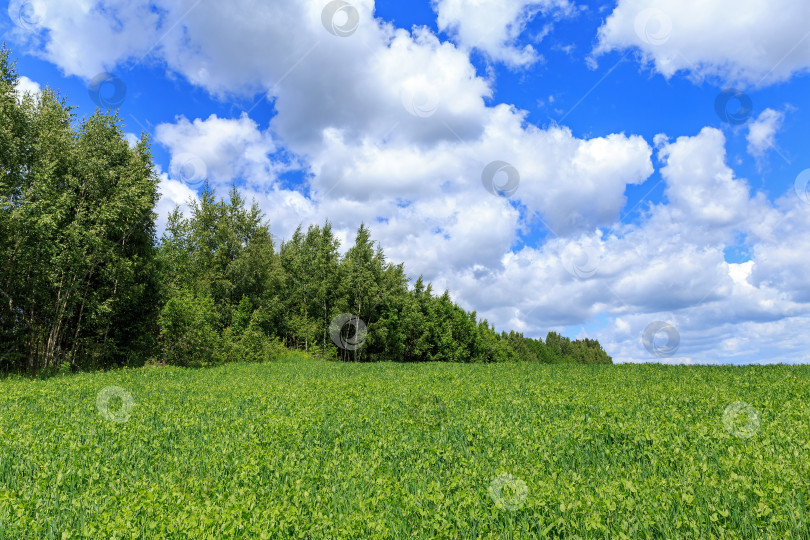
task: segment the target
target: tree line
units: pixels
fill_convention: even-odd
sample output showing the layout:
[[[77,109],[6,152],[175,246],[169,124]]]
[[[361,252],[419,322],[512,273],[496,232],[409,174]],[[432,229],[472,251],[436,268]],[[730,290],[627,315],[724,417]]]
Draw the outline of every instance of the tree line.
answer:
[[[492,325],[454,303],[446,291],[439,296],[420,277],[411,286],[402,265],[389,262],[365,225],[359,228],[353,245],[342,255],[330,223],[297,230],[290,239],[276,246],[267,221],[255,203],[249,205],[234,187],[224,199],[206,185],[186,216],[175,208],[161,238],[156,237],[154,209],[160,195],[147,134],[131,147],[126,141],[119,115],[100,111],[79,122],[60,94],[46,88],[36,98],[16,92],[17,73],[5,46],[0,55],[0,371],[36,373],[57,370],[88,370],[121,366],[139,366],[149,362],[186,366],[205,366],[240,360],[261,361],[277,358],[292,349],[327,358],[354,361],[537,362],[612,363],[596,340],[571,340],[552,331],[543,342],[515,332],[497,333]]]

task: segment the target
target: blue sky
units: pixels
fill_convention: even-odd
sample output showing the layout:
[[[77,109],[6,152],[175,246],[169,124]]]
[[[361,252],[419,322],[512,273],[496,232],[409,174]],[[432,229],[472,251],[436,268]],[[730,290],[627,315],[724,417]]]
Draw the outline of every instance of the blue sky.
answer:
[[[21,91],[59,87],[79,116],[91,115],[100,101],[88,91],[101,79],[101,97],[114,100],[129,134],[149,133],[161,182],[160,224],[171,207],[186,202],[206,179],[222,192],[234,183],[262,206],[278,239],[286,238],[297,225],[332,221],[345,247],[364,220],[393,261],[404,261],[412,278],[421,274],[501,329],[517,329],[541,338],[548,330],[598,338],[617,361],[702,363],[808,362],[810,299],[810,203],[799,176],[810,164],[806,156],[810,59],[809,6],[789,1],[667,0],[619,0],[580,3],[572,0],[292,1],[237,0],[225,6],[211,0],[10,1],[0,31],[18,61]],[[520,179],[509,198],[482,184],[486,164],[507,163]],[[732,123],[718,113],[717,99],[726,88],[738,92],[722,111],[733,116],[740,101],[750,100],[751,110]],[[117,101],[113,80],[127,93]],[[502,186],[505,172],[490,180]]]

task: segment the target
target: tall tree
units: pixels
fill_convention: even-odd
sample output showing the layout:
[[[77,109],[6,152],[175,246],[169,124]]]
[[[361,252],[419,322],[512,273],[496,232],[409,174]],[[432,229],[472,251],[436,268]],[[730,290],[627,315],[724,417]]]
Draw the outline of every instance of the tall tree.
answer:
[[[3,120],[0,156],[0,224],[3,234],[0,243],[0,290],[4,291],[0,322],[0,332],[11,345],[12,353],[5,355],[7,368],[22,371],[39,371],[63,362],[81,368],[142,363],[151,352],[155,331],[154,215],[152,210],[157,200],[157,177],[153,171],[148,139],[144,136],[133,149],[127,145],[118,115],[99,112],[81,122],[75,131],[72,111],[55,92],[45,88],[37,97],[22,98],[15,90],[17,77],[4,48],[0,56],[0,116]]]

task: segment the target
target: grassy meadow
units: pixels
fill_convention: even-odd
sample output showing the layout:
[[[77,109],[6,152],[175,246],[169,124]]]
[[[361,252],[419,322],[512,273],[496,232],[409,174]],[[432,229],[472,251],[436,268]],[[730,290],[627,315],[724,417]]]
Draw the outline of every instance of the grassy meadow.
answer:
[[[316,361],[298,357],[277,363],[228,365],[207,369],[155,367],[58,377],[46,380],[8,379],[0,381],[0,538],[760,538],[807,538],[810,534],[810,367],[765,367],[601,366],[518,364],[358,364]]]

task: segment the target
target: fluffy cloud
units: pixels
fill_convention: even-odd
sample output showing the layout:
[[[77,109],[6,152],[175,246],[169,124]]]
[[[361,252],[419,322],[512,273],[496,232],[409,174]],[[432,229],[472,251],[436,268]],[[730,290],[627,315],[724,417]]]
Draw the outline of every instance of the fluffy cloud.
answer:
[[[807,271],[807,259],[806,254],[810,252],[810,204],[794,195],[781,199],[769,219],[765,220],[755,231],[757,241],[753,248],[753,255],[756,263],[752,269],[751,282],[758,287],[766,286],[781,291],[784,296],[795,302],[810,303],[810,275]]]
[[[155,211],[157,215],[156,226],[158,236],[161,236],[165,230],[167,223],[169,214],[174,210],[179,207],[180,211],[187,215],[189,210],[188,202],[197,199],[197,193],[183,182],[169,179],[166,174],[160,174],[160,179],[159,190],[160,198],[156,206]]]
[[[608,235],[601,232],[548,241],[538,248],[527,248],[504,256],[502,267],[472,268],[449,280],[458,296],[492,320],[509,320],[508,326],[533,334],[593,320],[606,312],[612,316],[606,327],[587,334],[599,338],[619,361],[716,362],[805,361],[810,338],[798,328],[806,328],[810,314],[810,283],[804,270],[810,227],[810,206],[791,193],[772,205],[760,194],[752,194],[744,180],[736,178],[725,162],[725,137],[718,131],[707,127],[698,134],[662,144],[658,154],[670,204],[653,205],[639,224],[617,225]],[[670,356],[658,356],[646,350],[641,337],[644,329],[656,321],[669,322],[678,333],[678,350]],[[729,264],[723,252],[742,233],[753,248],[750,261]]]
[[[502,105],[492,110],[479,140],[468,143],[457,141],[429,147],[403,142],[367,139],[353,144],[345,140],[339,130],[326,131],[322,149],[310,159],[309,199],[300,192],[282,189],[258,190],[253,194],[273,218],[274,226],[285,236],[299,224],[319,223],[328,218],[347,238],[361,221],[372,225],[376,237],[387,247],[390,257],[409,261],[410,271],[438,277],[441,269],[461,270],[472,265],[498,266],[503,255],[515,242],[523,224],[519,207],[531,216],[537,214],[558,235],[577,235],[596,226],[613,224],[625,202],[624,191],[627,183],[639,183],[652,173],[651,148],[639,137],[615,135],[587,140],[576,139],[567,129],[554,128],[547,131],[522,126],[523,114]],[[173,177],[182,177],[182,164],[188,161],[187,153],[197,149],[197,155],[235,155],[217,148],[222,140],[237,141],[234,135],[211,124],[213,119],[191,123],[182,118],[178,124],[159,125],[157,139],[171,147]],[[507,160],[520,172],[520,183],[511,201],[491,194],[482,183],[482,171],[489,162],[499,159]],[[231,160],[207,166],[227,183],[243,166]],[[258,128],[253,124],[243,138],[251,140],[259,138]],[[210,132],[213,142],[202,136]]]
[[[541,57],[532,45],[518,46],[516,42],[528,23],[539,13],[561,17],[574,13],[573,5],[567,0],[434,0],[433,4],[438,16],[437,23],[440,30],[449,33],[459,45],[467,48],[480,50],[494,60],[503,62],[514,67],[525,67],[537,61]],[[542,34],[534,36],[534,41],[540,41]]]
[[[624,191],[627,185],[641,183],[653,172],[650,147],[641,137],[618,134],[586,140],[575,138],[567,128],[552,127],[544,131],[525,123],[525,112],[502,105],[489,110],[482,118],[483,128],[480,138],[470,142],[452,141],[426,148],[409,143],[400,144],[366,140],[356,145],[348,144],[337,132],[327,133],[322,151],[312,158],[315,190],[321,195],[366,200],[387,197],[392,200],[411,200],[449,196],[461,197],[469,194],[489,201],[491,197],[482,186],[482,172],[489,163],[498,160],[511,164],[520,176],[520,184],[512,199],[525,206],[530,214],[538,214],[556,235],[567,235],[611,224],[618,216],[625,203]]]
[[[18,94],[20,98],[26,94],[30,94],[36,97],[41,91],[41,86],[36,82],[24,76],[20,76],[17,81],[16,89]]]
[[[784,118],[784,113],[768,108],[763,111],[755,121],[751,122],[748,126],[747,140],[748,144],[748,153],[757,158],[762,158],[768,150],[774,146],[776,133],[781,128]]]
[[[725,137],[721,131],[713,128],[704,128],[696,137],[680,137],[675,143],[663,145],[658,156],[667,164],[662,168],[661,173],[667,183],[666,194],[671,203],[671,209],[685,213],[690,223],[716,229],[740,223],[748,217],[749,193],[748,185],[734,177],[734,172],[725,164]]]
[[[169,168],[170,177],[198,188],[206,179],[214,185],[226,185],[237,181],[267,186],[273,182],[278,165],[270,160],[269,155],[276,152],[276,147],[269,133],[259,131],[257,124],[244,113],[237,119],[222,119],[213,114],[207,120],[195,119],[192,123],[183,117],[173,124],[163,123],[155,128],[155,139],[170,150],[172,159]]]
[[[16,24],[15,33],[17,38],[41,46],[40,52],[42,56],[56,64],[67,73],[83,76],[88,80],[120,63],[146,53],[158,43],[165,20],[161,17],[159,8],[147,2],[106,1],[101,4],[78,0],[51,2],[44,0],[11,0],[8,10],[11,20]]]
[[[810,67],[810,35],[805,22],[810,18],[810,4],[791,0],[774,0],[768,3],[757,0],[618,0],[618,4],[599,30],[595,55],[614,50],[634,48],[640,52],[642,60],[652,64],[657,71],[668,78],[681,70],[696,78],[718,78],[726,83],[760,86],[786,80],[796,73],[807,72]]]

